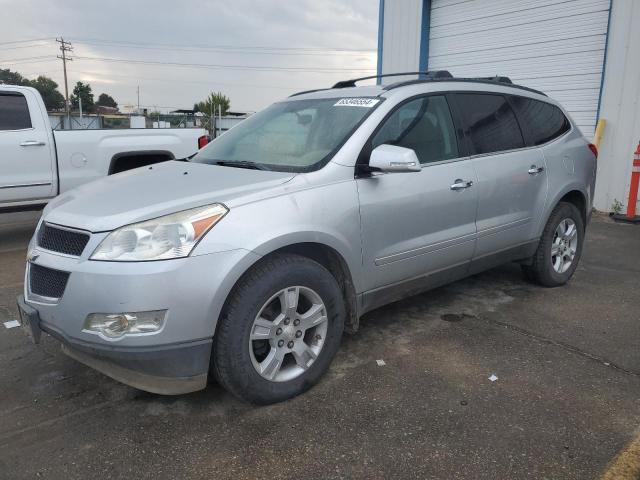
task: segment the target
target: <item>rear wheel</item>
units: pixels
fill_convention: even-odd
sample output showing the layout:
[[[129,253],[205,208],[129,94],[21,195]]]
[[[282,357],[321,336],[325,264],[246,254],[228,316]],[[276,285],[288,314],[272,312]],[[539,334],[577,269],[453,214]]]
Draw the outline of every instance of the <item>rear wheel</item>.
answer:
[[[576,206],[570,203],[561,202],[554,209],[545,227],[536,252],[532,260],[532,264],[523,266],[523,270],[527,278],[544,286],[553,287],[565,284],[574,274],[581,256],[584,237],[584,224],[580,213]]]
[[[242,278],[232,293],[221,319],[214,343],[213,368],[220,383],[236,396],[253,403],[266,404],[281,401],[302,393],[316,383],[328,368],[338,348],[344,326],[345,308],[340,288],[331,273],[320,264],[304,257],[292,255],[274,257],[255,267]]]

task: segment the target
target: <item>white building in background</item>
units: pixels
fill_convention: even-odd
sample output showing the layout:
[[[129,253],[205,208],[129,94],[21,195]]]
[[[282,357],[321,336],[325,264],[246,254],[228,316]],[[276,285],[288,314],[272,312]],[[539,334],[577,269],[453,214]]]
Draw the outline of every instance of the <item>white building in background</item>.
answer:
[[[587,137],[592,137],[599,117],[607,122],[600,150],[597,183],[594,201],[596,209],[609,211],[615,198],[626,206],[628,196],[633,153],[640,139],[640,0],[572,0],[568,1],[544,0],[380,0],[378,48],[378,74],[411,71],[447,70],[456,77],[508,76],[515,83],[541,90],[562,103]]]
[[[138,113],[138,109],[135,105],[131,104],[126,104],[124,105],[120,105],[120,111],[124,114],[136,114]]]

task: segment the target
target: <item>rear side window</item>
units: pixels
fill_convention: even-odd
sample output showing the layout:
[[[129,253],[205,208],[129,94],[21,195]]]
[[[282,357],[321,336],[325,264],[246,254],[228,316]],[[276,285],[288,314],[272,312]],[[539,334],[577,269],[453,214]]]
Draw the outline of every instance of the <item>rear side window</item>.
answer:
[[[527,144],[531,146],[536,145],[540,145],[559,137],[570,129],[570,123],[562,111],[554,105],[544,102],[524,97],[514,96],[510,96],[510,101],[519,118]]]
[[[23,94],[15,93],[2,93],[0,96],[0,130],[15,130],[31,128],[32,126],[26,99]]]
[[[380,145],[387,144],[413,149],[422,164],[458,158],[458,150],[455,130],[448,105],[444,96],[429,96],[412,100],[402,105],[390,115],[373,138],[371,147],[375,148]]]
[[[525,147],[523,138],[515,115],[505,97],[501,95],[466,93],[455,94],[463,123],[466,136],[469,140],[474,154],[484,154]]]

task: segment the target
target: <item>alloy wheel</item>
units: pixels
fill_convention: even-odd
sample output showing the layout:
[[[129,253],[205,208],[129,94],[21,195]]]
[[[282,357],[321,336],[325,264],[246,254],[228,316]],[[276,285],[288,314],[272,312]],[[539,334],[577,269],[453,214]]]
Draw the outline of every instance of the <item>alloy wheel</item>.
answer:
[[[264,303],[254,320],[250,333],[249,346],[252,363],[256,371],[264,378],[270,381],[281,382],[292,380],[303,374],[315,362],[325,343],[328,327],[328,320],[326,308],[320,296],[310,288],[299,286],[291,286],[281,290]]]
[[[551,245],[551,260],[553,268],[556,272],[561,274],[566,272],[571,266],[574,260],[578,246],[578,233],[576,223],[570,218],[565,218],[557,225]]]

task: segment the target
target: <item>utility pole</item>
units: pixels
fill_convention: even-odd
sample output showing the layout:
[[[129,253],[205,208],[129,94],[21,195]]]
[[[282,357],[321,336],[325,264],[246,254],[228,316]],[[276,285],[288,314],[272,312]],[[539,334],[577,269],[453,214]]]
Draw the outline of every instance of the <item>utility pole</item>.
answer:
[[[62,55],[58,55],[57,58],[62,59],[63,63],[64,78],[65,88],[65,109],[67,117],[68,122],[70,122],[70,110],[68,90],[67,70],[66,61],[72,61],[73,59],[67,56],[67,52],[72,52],[73,48],[70,42],[66,42],[62,37],[56,38],[56,42],[60,43],[60,48]]]
[[[138,84],[137,89],[137,110],[138,110],[137,114],[140,114],[140,88]]]

